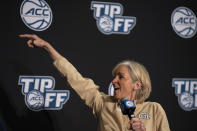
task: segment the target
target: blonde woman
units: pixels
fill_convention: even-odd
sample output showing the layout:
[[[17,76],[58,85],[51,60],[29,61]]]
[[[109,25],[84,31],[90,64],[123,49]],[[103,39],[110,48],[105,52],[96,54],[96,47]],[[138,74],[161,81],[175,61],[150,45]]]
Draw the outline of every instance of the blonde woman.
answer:
[[[83,77],[67,59],[62,56],[47,42],[40,38],[36,35],[28,34],[24,34],[19,36],[19,37],[28,39],[27,43],[29,47],[40,47],[45,49],[49,54],[53,60],[53,64],[54,64],[58,71],[62,73],[64,77],[66,77],[69,84],[78,94],[85,102],[86,105],[92,108],[93,113],[99,121],[98,131],[130,131],[128,130],[136,131],[170,131],[168,121],[165,112],[161,106],[161,105],[155,102],[144,102],[149,97],[151,90],[151,82],[147,71],[144,66],[134,61],[123,61],[116,65],[112,72],[114,78],[112,82],[114,89],[114,96],[110,96],[103,93],[98,90],[99,88],[91,79]],[[120,109],[120,98],[127,98],[135,101],[136,108],[134,113],[135,117],[130,120],[128,116],[123,114]]]

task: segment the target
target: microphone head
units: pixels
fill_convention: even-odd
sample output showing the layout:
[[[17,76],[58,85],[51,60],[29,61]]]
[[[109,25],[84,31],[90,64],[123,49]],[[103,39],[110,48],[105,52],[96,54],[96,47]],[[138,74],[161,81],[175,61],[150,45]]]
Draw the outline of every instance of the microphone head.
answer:
[[[133,115],[136,108],[134,101],[135,100],[130,100],[126,97],[124,97],[120,99],[121,103],[120,107],[123,114],[125,115],[129,115],[129,116]]]
[[[136,108],[135,104],[133,100],[124,100],[123,103],[126,109],[135,108]]]

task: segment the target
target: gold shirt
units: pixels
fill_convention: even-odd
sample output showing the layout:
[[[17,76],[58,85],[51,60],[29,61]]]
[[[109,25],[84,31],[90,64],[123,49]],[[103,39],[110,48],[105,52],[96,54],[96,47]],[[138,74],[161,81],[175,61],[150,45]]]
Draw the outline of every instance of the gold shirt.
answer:
[[[67,78],[67,81],[69,84],[78,94],[84,101],[86,105],[93,109],[93,113],[98,120],[99,121],[98,130],[99,131],[128,131],[127,126],[128,128],[129,121],[130,121],[127,115],[123,115],[120,108],[118,101],[116,100],[111,96],[105,94],[99,91],[99,87],[90,79],[82,77],[82,76],[75,68],[70,62],[63,57],[61,57],[54,61],[54,65],[63,76]],[[167,118],[165,112],[161,106],[161,105],[155,102],[144,102],[141,104],[136,104],[136,109],[134,113],[136,117],[140,118],[144,124],[146,129],[146,131],[170,131],[170,130]]]

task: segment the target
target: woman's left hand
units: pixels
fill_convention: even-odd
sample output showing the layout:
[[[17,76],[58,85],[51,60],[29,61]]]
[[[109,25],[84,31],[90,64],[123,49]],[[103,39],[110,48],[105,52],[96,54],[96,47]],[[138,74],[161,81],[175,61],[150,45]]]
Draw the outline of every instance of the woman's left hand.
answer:
[[[138,131],[146,131],[146,127],[145,129],[144,124],[139,118],[132,118],[129,124],[128,130],[129,128],[129,130]]]

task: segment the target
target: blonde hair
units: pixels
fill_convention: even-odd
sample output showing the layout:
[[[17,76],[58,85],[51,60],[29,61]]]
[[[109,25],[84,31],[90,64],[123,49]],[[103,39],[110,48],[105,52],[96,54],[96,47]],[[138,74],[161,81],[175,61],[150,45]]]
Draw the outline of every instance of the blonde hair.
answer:
[[[142,103],[143,102],[150,96],[151,88],[151,82],[148,71],[147,70],[143,65],[139,63],[134,61],[126,60],[127,61],[123,61],[117,64],[112,71],[112,73],[113,77],[116,73],[117,69],[121,66],[123,66],[123,65],[128,67],[130,74],[131,77],[133,81],[134,82],[138,81],[141,82],[142,85],[140,89],[138,90],[137,91],[135,99],[138,100],[135,102],[139,103]]]

